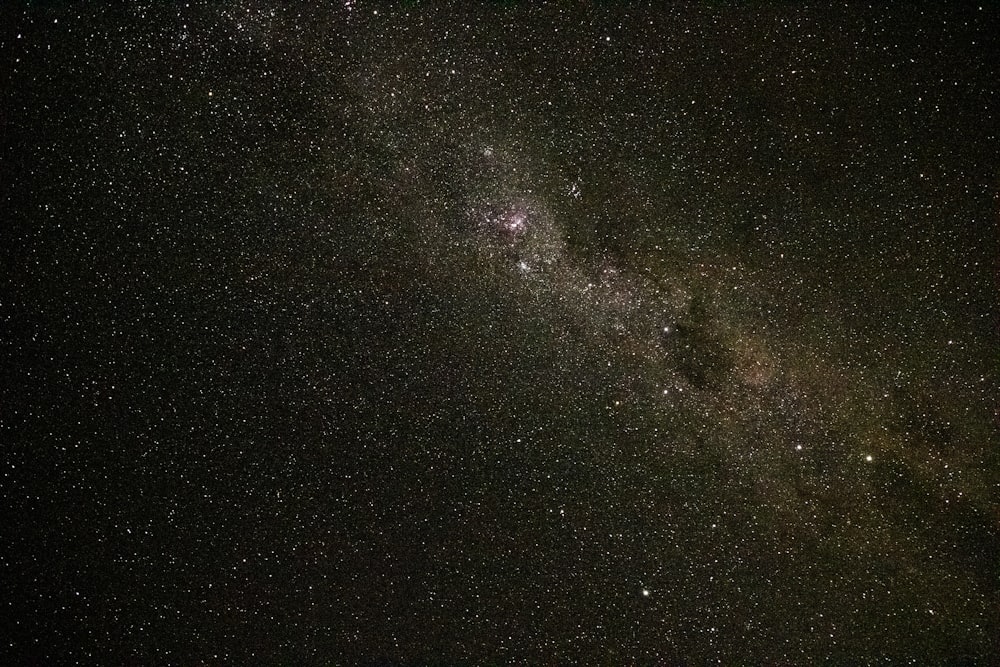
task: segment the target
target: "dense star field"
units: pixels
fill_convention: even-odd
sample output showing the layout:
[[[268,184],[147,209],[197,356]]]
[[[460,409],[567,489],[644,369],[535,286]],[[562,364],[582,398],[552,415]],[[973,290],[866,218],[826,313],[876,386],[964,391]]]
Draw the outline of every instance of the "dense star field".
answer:
[[[1000,660],[1000,286],[998,97],[1000,8],[909,3],[902,9],[727,3],[380,3],[352,0],[291,8],[249,1],[100,8],[97,3],[30,3],[5,9],[2,33],[2,246],[0,420],[0,497],[7,513],[0,549],[4,615],[3,664],[814,664],[987,664]]]

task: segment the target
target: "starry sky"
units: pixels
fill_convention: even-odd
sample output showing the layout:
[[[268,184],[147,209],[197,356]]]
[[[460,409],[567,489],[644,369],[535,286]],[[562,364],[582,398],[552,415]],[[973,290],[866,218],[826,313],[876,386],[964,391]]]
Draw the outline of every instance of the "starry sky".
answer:
[[[996,6],[729,3],[330,2],[295,5],[242,0],[216,3],[17,3],[4,9],[2,40],[2,246],[0,418],[4,632],[0,655],[7,664],[861,664],[985,664],[1000,660],[1000,284],[998,103],[1000,12]]]

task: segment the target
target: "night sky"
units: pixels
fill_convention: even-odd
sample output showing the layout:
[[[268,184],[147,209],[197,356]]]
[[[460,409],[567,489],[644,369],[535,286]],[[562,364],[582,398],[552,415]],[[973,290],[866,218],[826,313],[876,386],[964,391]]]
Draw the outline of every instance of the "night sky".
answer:
[[[100,8],[98,3],[13,3],[1,19],[0,470],[3,664],[814,664],[997,664],[1000,660],[1000,240],[998,236],[1000,7],[921,2],[896,9],[781,3],[378,3],[350,0],[290,8],[250,1]]]

